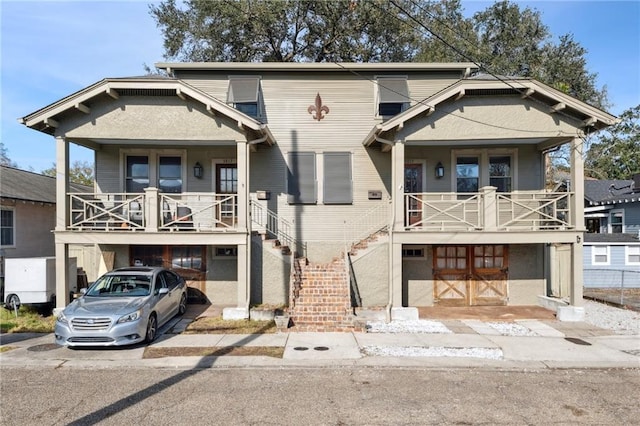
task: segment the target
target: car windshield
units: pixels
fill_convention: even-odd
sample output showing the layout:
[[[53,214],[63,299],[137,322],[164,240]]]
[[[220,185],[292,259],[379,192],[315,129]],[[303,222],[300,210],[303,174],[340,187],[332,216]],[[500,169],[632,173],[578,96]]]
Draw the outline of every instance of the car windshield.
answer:
[[[87,292],[86,295],[94,297],[118,297],[147,296],[150,294],[151,280],[151,276],[141,275],[106,275],[99,278],[91,287]]]

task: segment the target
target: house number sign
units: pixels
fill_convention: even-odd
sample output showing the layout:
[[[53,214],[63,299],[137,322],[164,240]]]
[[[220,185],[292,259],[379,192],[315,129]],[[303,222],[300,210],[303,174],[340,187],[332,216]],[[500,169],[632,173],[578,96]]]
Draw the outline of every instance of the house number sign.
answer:
[[[322,105],[322,101],[321,97],[318,92],[315,99],[315,104],[308,107],[308,113],[312,115],[313,119],[319,121],[325,118],[325,114],[328,114],[330,110],[326,105]]]

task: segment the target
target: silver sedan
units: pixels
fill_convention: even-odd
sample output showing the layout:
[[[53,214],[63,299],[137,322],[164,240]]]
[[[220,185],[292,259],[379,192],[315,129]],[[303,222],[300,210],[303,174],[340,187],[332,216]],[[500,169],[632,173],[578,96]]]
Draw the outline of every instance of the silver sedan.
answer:
[[[84,294],[65,308],[58,316],[55,326],[55,342],[60,345],[69,346],[115,346],[133,344],[141,342],[151,343],[155,338],[159,328],[177,314],[181,315],[185,313],[187,300],[187,287],[183,278],[168,269],[147,267],[132,267],[113,270],[97,279]]]

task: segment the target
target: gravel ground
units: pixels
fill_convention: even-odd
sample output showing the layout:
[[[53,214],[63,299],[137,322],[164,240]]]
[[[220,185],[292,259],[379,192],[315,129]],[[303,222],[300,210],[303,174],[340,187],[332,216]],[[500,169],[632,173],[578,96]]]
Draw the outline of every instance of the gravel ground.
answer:
[[[593,301],[585,300],[585,322],[589,323],[598,327],[615,331],[617,334],[634,335],[640,335],[640,312],[617,308]]]
[[[640,335],[640,312],[622,309],[585,299],[585,322],[600,328],[612,330],[618,334],[631,335]],[[396,347],[368,346],[363,348],[363,352],[368,355],[379,356],[434,357],[466,357],[492,359],[501,359],[503,355],[501,349],[481,348],[412,347]],[[367,332],[374,333],[424,333],[447,334],[452,332],[440,322],[432,320],[418,320],[416,321],[396,321],[389,323],[375,321],[367,323]],[[510,336],[533,336],[537,334],[520,324],[511,322],[488,322],[485,324],[498,331],[501,335]]]

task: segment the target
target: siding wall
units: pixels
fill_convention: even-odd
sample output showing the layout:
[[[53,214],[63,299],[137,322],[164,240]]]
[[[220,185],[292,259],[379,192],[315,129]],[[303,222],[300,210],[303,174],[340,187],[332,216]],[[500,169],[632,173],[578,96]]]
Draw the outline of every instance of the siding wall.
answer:
[[[609,265],[593,264],[592,258],[594,245],[589,245],[585,244],[583,250],[584,287],[589,288],[604,288],[611,287],[618,288],[622,287],[627,288],[640,288],[640,265],[628,265],[626,262],[626,254],[625,245],[608,245],[610,254]],[[607,247],[607,244],[599,244],[600,247]],[[640,246],[640,243],[636,243],[635,246]]]
[[[7,207],[13,209],[14,215],[14,247],[3,247],[4,257],[9,258],[36,257],[55,256],[54,233],[56,212],[55,205],[26,202],[21,202],[3,201],[3,207]]]

